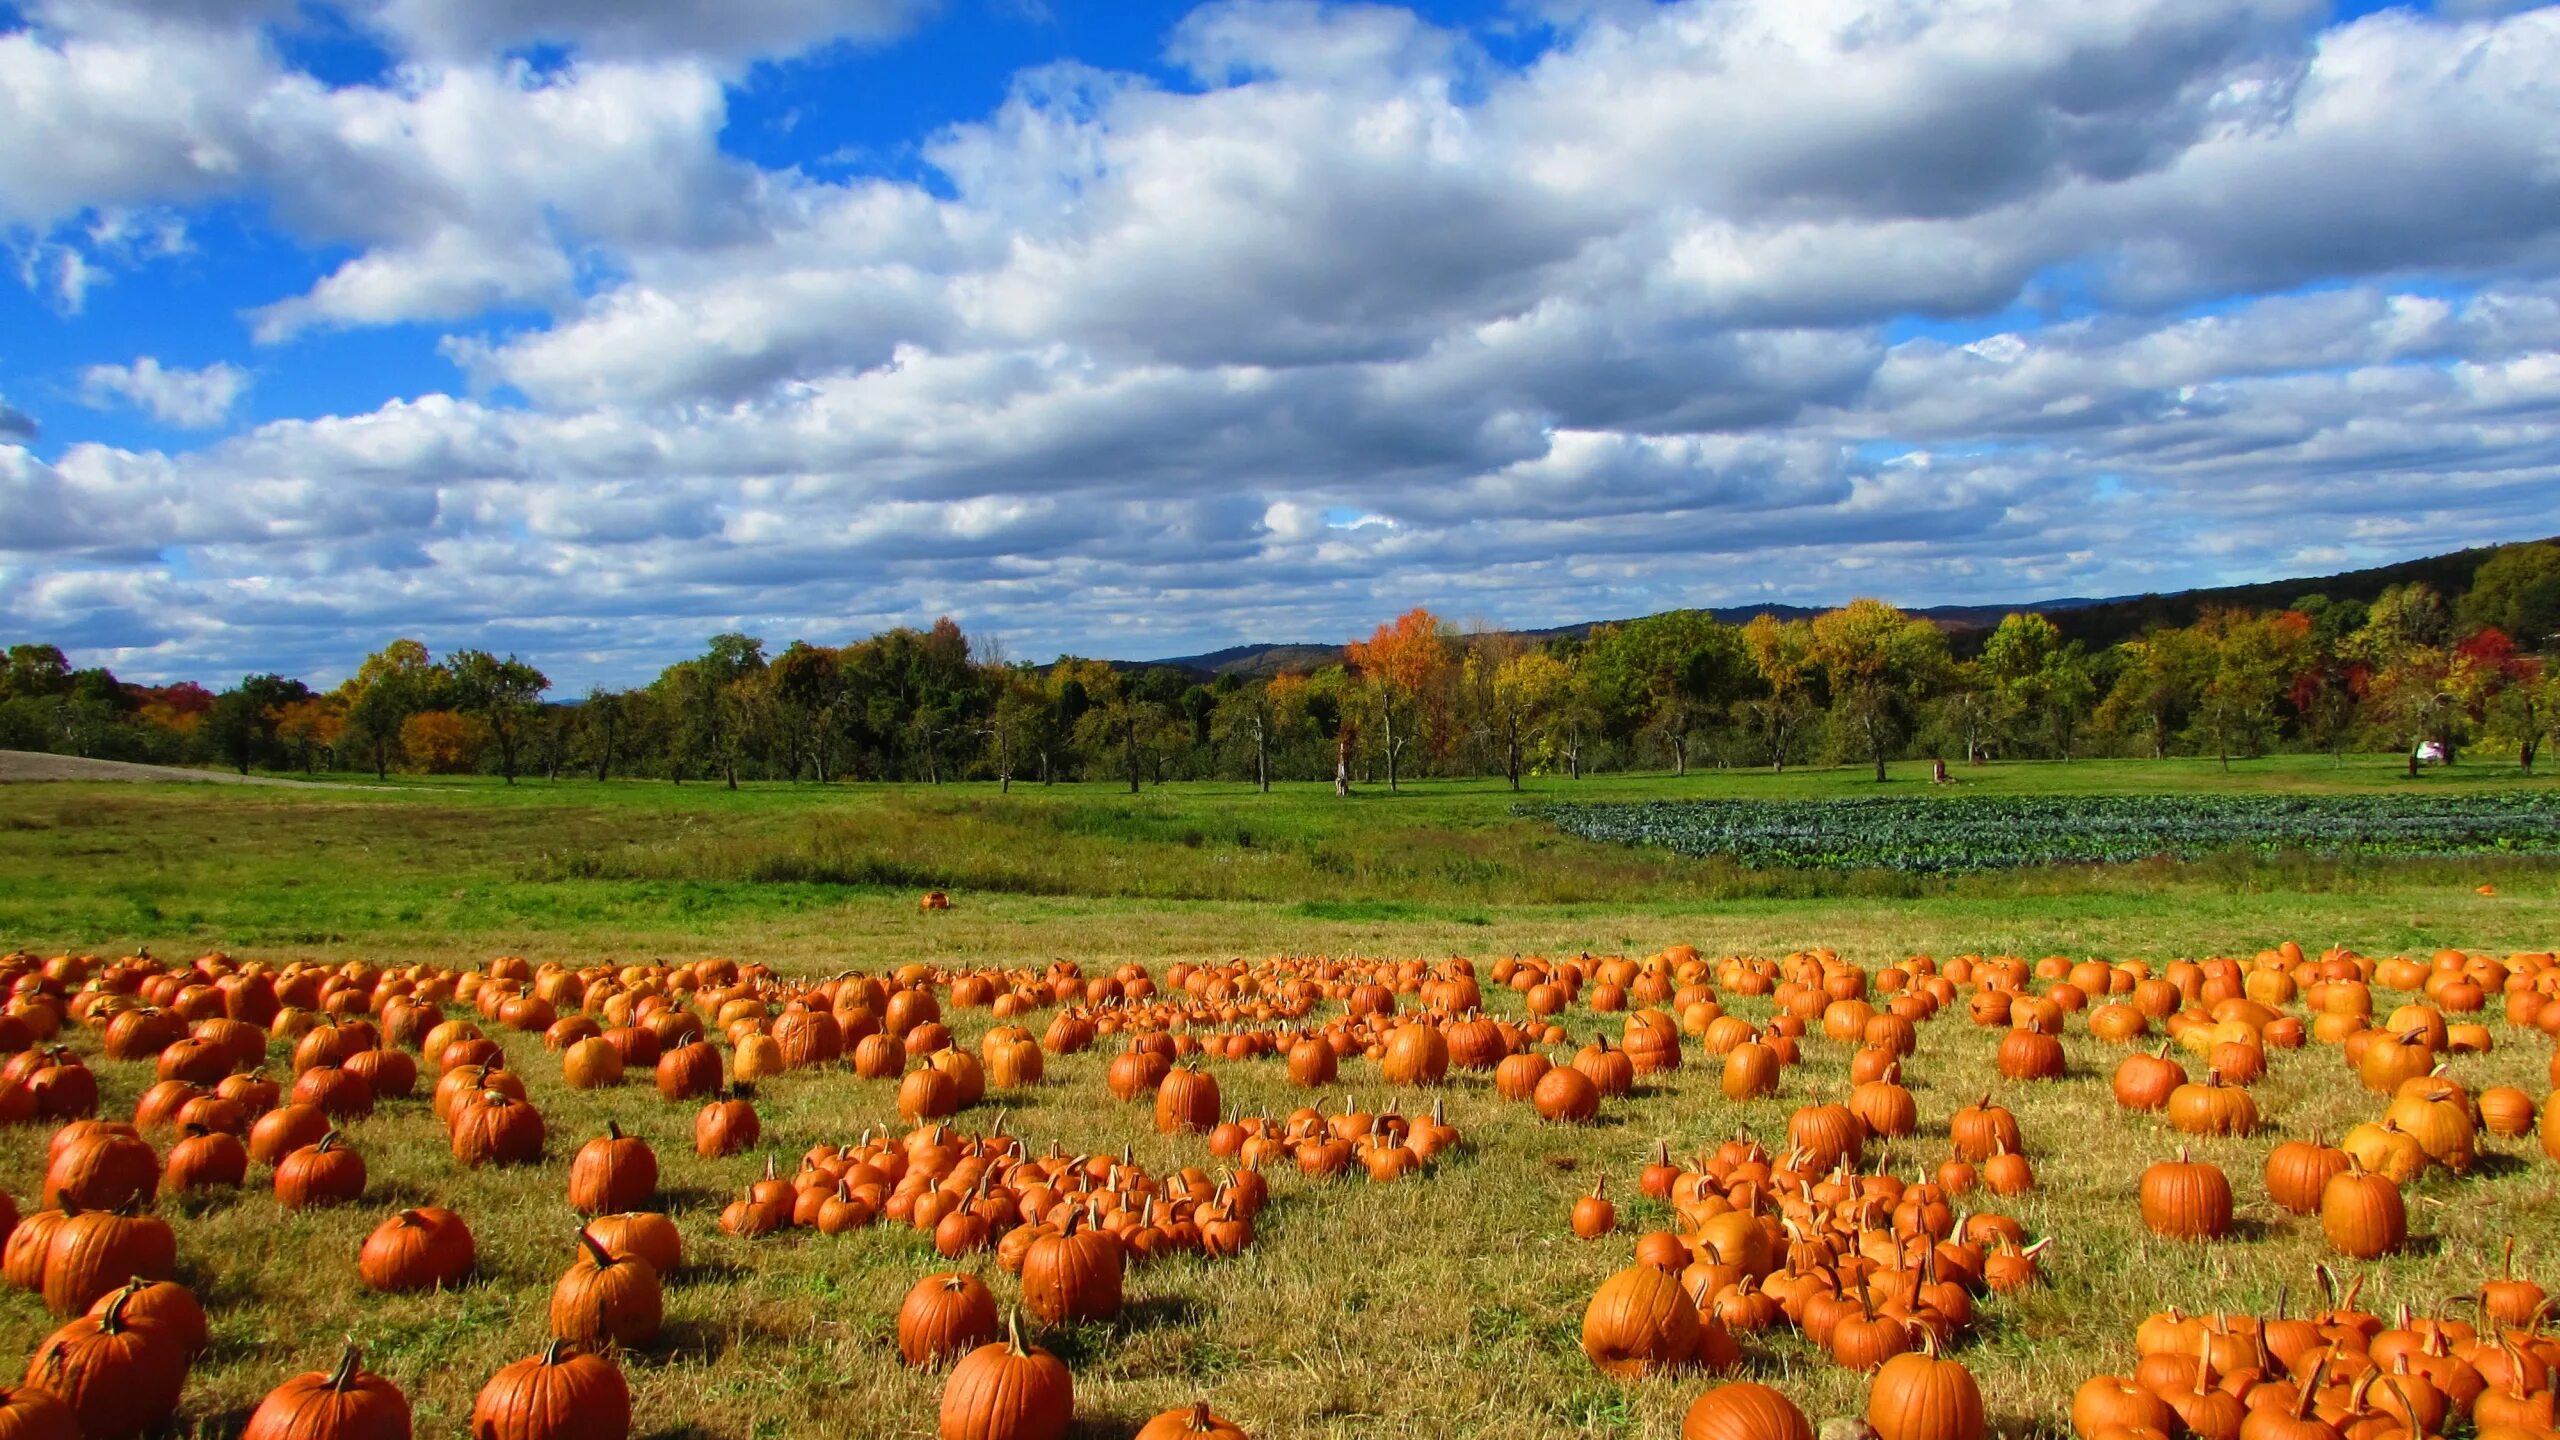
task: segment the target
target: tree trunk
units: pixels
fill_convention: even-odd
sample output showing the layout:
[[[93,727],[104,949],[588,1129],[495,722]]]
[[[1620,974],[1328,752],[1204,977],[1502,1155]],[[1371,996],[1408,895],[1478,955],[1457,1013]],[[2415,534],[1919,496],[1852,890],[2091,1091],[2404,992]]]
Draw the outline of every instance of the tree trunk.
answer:
[[[1346,798],[1351,795],[1350,768],[1350,757],[1353,740],[1352,731],[1346,726],[1339,730],[1337,736],[1337,756],[1334,783],[1337,796]]]
[[[1124,761],[1129,792],[1134,795],[1141,792],[1141,779],[1135,743],[1135,720],[1133,715],[1126,723],[1124,731]]]
[[[723,756],[723,765],[726,788],[731,791],[736,791],[738,787],[734,757]]]
[[[1258,787],[1261,793],[1269,793],[1271,785],[1269,763],[1269,740],[1267,727],[1257,721],[1255,728],[1256,744],[1256,774]]]
[[[1505,772],[1511,790],[1516,793],[1521,789],[1522,747],[1515,736],[1507,742],[1505,750]]]
[[[1675,761],[1675,776],[1685,778],[1688,770],[1686,737],[1674,737],[1671,743]]]
[[[1398,790],[1397,751],[1392,703],[1382,705],[1388,789],[1392,795]]]

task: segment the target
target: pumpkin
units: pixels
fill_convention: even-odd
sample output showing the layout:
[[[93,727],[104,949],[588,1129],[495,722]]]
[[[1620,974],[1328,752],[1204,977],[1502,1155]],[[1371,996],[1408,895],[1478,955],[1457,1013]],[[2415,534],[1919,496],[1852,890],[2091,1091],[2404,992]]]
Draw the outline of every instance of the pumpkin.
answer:
[[[747,1085],[734,1086],[730,1097],[708,1103],[697,1115],[694,1130],[697,1155],[718,1159],[753,1147],[761,1138],[761,1122],[752,1102],[752,1091]]]
[[[473,1169],[485,1164],[509,1165],[539,1163],[547,1135],[540,1111],[528,1102],[500,1091],[490,1090],[465,1100],[454,1110],[450,1122],[451,1153],[457,1162]]]
[[[2286,1211],[2305,1216],[2318,1213],[2328,1180],[2348,1169],[2350,1158],[2345,1151],[2325,1145],[2316,1134],[2306,1140],[2287,1141],[2272,1148],[2266,1162],[2264,1176],[2269,1197]]]
[[[72,1411],[60,1400],[45,1391],[29,1386],[22,1386],[14,1390],[0,1389],[0,1435],[12,1440],[80,1440],[78,1425]]]
[[[253,1162],[270,1166],[280,1165],[288,1155],[319,1140],[331,1130],[328,1117],[314,1107],[298,1104],[286,1104],[266,1110],[252,1125],[248,1140],[248,1151]]]
[[[1729,1100],[1742,1101],[1776,1094],[1781,1078],[1781,1069],[1776,1052],[1768,1045],[1753,1041],[1737,1045],[1726,1054],[1721,1083],[1722,1092]]]
[[[2139,1208],[2146,1227],[2166,1238],[2219,1239],[2231,1230],[2233,1203],[2229,1181],[2219,1168],[2209,1163],[2192,1161],[2182,1147],[2177,1160],[2158,1162],[2146,1169],[2140,1180]]]
[[[643,1259],[663,1278],[682,1269],[682,1244],[680,1232],[666,1215],[654,1212],[635,1212],[595,1217],[586,1224],[585,1232],[612,1255]]]
[[[629,1389],[618,1368],[606,1360],[554,1338],[539,1355],[503,1367],[476,1395],[470,1426],[471,1440],[626,1440],[630,1429]]]
[[[279,1204],[288,1209],[336,1203],[351,1203],[361,1198],[368,1177],[362,1155],[343,1144],[337,1132],[332,1128],[317,1141],[288,1154],[276,1167],[273,1187]]]
[[[663,1293],[657,1272],[646,1260],[612,1253],[582,1226],[578,1235],[581,1254],[555,1285],[549,1312],[553,1337],[599,1347],[611,1342],[630,1347],[644,1346],[656,1337],[663,1320]]]
[[[2322,1229],[2333,1249],[2352,1258],[2370,1260],[2399,1251],[2408,1239],[2408,1224],[2405,1204],[2398,1187],[2386,1176],[2367,1171],[2352,1161],[2346,1171],[2331,1178],[2325,1186],[2320,1207]]]
[[[667,1050],[659,1058],[654,1069],[655,1083],[663,1099],[673,1102],[717,1093],[723,1082],[723,1065],[719,1051],[707,1042],[696,1040]]]
[[[1616,1208],[1605,1196],[1605,1179],[1596,1183],[1591,1194],[1576,1199],[1570,1214],[1570,1226],[1575,1236],[1587,1240],[1598,1239],[1616,1229]]]
[[[1803,1152],[1803,1168],[1809,1173],[1824,1173],[1844,1160],[1854,1165],[1859,1161],[1867,1138],[1863,1122],[1844,1104],[1800,1107],[1790,1118],[1787,1134],[1788,1148]]]
[[[51,1155],[43,1181],[40,1204],[49,1209],[66,1204],[79,1209],[116,1209],[145,1202],[156,1192],[162,1175],[159,1159],[149,1144],[124,1128],[98,1128],[80,1134]]]
[[[2534,1102],[2526,1092],[2509,1086],[2497,1086],[2482,1090],[2476,1101],[2482,1125],[2490,1134],[2503,1138],[2519,1138],[2533,1131],[2536,1118]]]
[[[587,1089],[614,1086],[622,1083],[626,1067],[620,1047],[598,1035],[576,1040],[562,1054],[563,1079],[574,1089]]]
[[[608,1120],[606,1134],[586,1142],[573,1158],[569,1172],[567,1196],[572,1209],[589,1215],[636,1210],[656,1194],[659,1175],[657,1159],[644,1140],[624,1134],[615,1123]]]
[[[2003,1148],[2024,1154],[2022,1134],[2014,1115],[2004,1107],[1993,1104],[1990,1096],[1986,1095],[1980,1100],[1957,1111],[1950,1121],[1950,1138],[1958,1158],[1976,1163],[1986,1160]]]
[[[1420,1023],[1404,1023],[1391,1032],[1379,1061],[1380,1075],[1388,1084],[1405,1086],[1438,1084],[1445,1076],[1450,1064],[1449,1048],[1445,1037],[1436,1026]]]
[[[1214,1076],[1192,1066],[1175,1066],[1168,1071],[1157,1087],[1154,1122],[1159,1133],[1206,1132],[1218,1123],[1221,1107],[1219,1087]]]
[[[1719,1386],[1700,1395],[1684,1413],[1679,1440],[1814,1440],[1814,1430],[1799,1408],[1776,1391],[1762,1384],[1744,1382]]]
[[[135,1278],[166,1279],[175,1273],[176,1237],[167,1223],[151,1216],[129,1216],[101,1209],[73,1213],[51,1232],[43,1270],[42,1293],[47,1308],[60,1317],[80,1316],[97,1301]]]
[[[1697,1347],[1701,1321],[1696,1304],[1675,1277],[1653,1267],[1639,1265],[1619,1271],[1600,1286],[1586,1308],[1581,1335],[1582,1350],[1603,1373],[1622,1380],[1672,1370],[1690,1363]]]
[[[1071,1213],[1058,1233],[1034,1240],[1025,1256],[1021,1274],[1022,1305],[1046,1324],[1061,1324],[1073,1320],[1108,1321],[1117,1317],[1122,1307],[1125,1255],[1119,1236],[1087,1223],[1084,1214]]]
[[[404,1210],[382,1222],[365,1241],[359,1256],[359,1275],[369,1287],[387,1294],[430,1289],[457,1283],[471,1272],[476,1261],[476,1243],[465,1222],[453,1211],[439,1207],[420,1207]]]
[[[1548,1066],[1535,1083],[1530,1098],[1542,1119],[1557,1123],[1587,1123],[1597,1116],[1601,1097],[1599,1089],[1585,1072],[1573,1066]]]
[[[1970,1371],[1959,1362],[1938,1357],[1934,1333],[1923,1328],[1923,1350],[1898,1356],[1886,1362],[1875,1376],[1865,1414],[1867,1422],[1881,1440],[1982,1440],[1986,1430],[1980,1389]]]
[[[959,1271],[928,1275],[916,1283],[902,1304],[896,1324],[901,1356],[910,1367],[937,1364],[994,1341],[1002,1333],[995,1298],[986,1285],[976,1277]]]
[[[1073,1415],[1073,1382],[1065,1365],[1045,1350],[1023,1345],[1017,1322],[1009,1324],[1007,1339],[979,1347],[957,1363],[945,1385],[939,1406],[938,1440],[1062,1440]]]
[[[403,1393],[388,1380],[361,1369],[361,1351],[349,1344],[333,1371],[306,1373],[285,1382],[267,1395],[251,1416],[240,1440],[410,1440],[412,1433],[411,1409]]]
[[[2254,1100],[2246,1089],[2228,1083],[2217,1073],[2211,1084],[2186,1083],[2175,1087],[2166,1108],[2172,1129],[2192,1135],[2246,1136],[2257,1131],[2260,1116]]]
[[[1332,1084],[1337,1077],[1340,1057],[1331,1044],[1319,1038],[1309,1036],[1292,1044],[1287,1053],[1287,1071],[1289,1082],[1302,1088],[1320,1088]]]
[[[246,1148],[235,1135],[190,1124],[187,1134],[171,1147],[166,1158],[160,1188],[163,1195],[177,1195],[200,1189],[238,1186],[244,1183],[251,1158]]]
[[[1208,1440],[1249,1440],[1246,1431],[1214,1414],[1206,1400],[1158,1414],[1138,1431],[1135,1440],[1187,1440],[1191,1437],[1204,1437]]]
[[[205,1348],[209,1341],[209,1322],[203,1307],[190,1290],[175,1281],[136,1278],[92,1304],[87,1313],[95,1317],[112,1305],[120,1306],[126,1323],[136,1328],[155,1330],[177,1345],[181,1353],[191,1359]]]
[[[24,1383],[54,1396],[71,1410],[83,1440],[126,1440],[163,1424],[174,1414],[187,1371],[187,1358],[176,1339],[157,1329],[127,1322],[125,1292],[117,1292],[99,1312],[74,1319],[55,1331],[34,1351]]]

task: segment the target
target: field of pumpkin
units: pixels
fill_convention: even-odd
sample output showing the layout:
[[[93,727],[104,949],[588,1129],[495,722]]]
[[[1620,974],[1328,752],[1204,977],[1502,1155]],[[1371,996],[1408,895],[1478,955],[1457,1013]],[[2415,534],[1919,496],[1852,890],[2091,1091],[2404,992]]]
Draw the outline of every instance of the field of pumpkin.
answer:
[[[1607,1433],[1703,1440],[1939,1440],[2075,1432],[2086,1440],[2379,1440],[2554,1436],[2560,1341],[2539,1278],[2560,1258],[2560,965],[2550,953],[2270,951],[2169,962],[2005,956],[1710,956],[1676,943],[1650,956],[1270,960],[961,970],[913,964],[798,977],[726,961],[376,965],[235,956],[0,955],[1,1364],[0,1436],[505,1437],[928,1435],[954,1440],[1212,1436]]]

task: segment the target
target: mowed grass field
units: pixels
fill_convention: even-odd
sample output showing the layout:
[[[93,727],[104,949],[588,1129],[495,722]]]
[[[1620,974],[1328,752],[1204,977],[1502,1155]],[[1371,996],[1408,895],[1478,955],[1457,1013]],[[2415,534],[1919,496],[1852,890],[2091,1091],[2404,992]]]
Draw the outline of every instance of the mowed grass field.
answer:
[[[728,955],[811,977],[898,965],[1147,964],[1305,953],[1399,957],[1651,952],[1684,940],[1710,955],[1829,947],[1870,969],[1919,952],[2167,958],[2341,944],[2369,954],[2560,945],[2560,864],[2533,860],[2214,860],[1936,878],[1768,872],[1578,841],[1514,816],[1499,784],[1429,783],[1339,802],[1321,787],[1015,788],[748,787],[532,781],[317,790],[51,785],[0,787],[0,948],[432,962],[463,969],[502,953],[568,964]],[[416,1403],[420,1435],[460,1434],[474,1391],[496,1367],[540,1348],[550,1285],[571,1257],[566,1161],[610,1119],[654,1145],[692,1264],[669,1285],[667,1335],[625,1362],[644,1436],[930,1435],[940,1377],[902,1369],[889,1339],[906,1288],[945,1262],[907,1228],[732,1240],[713,1221],[765,1162],[895,1125],[894,1082],[794,1073],[762,1088],[763,1142],[751,1156],[695,1158],[692,1114],[645,1086],[573,1092],[535,1035],[502,1037],[549,1123],[549,1159],[527,1170],[461,1171],[420,1098],[350,1127],[372,1177],[365,1205],[285,1214],[263,1189],[175,1211],[181,1273],[212,1311],[215,1348],[196,1366],[182,1414],[202,1435],[230,1434],[264,1390],[355,1338]],[[1775,1142],[1796,1105],[1844,1097],[1849,1047],[1814,1038],[1774,1099],[1729,1103],[1700,1055],[1581,1128],[1544,1127],[1477,1076],[1392,1094],[1357,1060],[1329,1101],[1444,1109],[1466,1141],[1425,1175],[1389,1186],[1278,1175],[1254,1245],[1235,1261],[1175,1260],[1133,1273],[1121,1321],[1040,1334],[1075,1370],[1080,1436],[1128,1436],[1147,1415],[1202,1395],[1256,1436],[1671,1434],[1704,1380],[1606,1381],[1575,1345],[1585,1300],[1668,1212],[1636,1196],[1636,1173],[1658,1141],[1687,1154],[1746,1128]],[[2234,1177],[2243,1225],[2233,1242],[2194,1247],[2149,1238],[2133,1205],[2140,1170],[2178,1148],[2161,1120],[2118,1112],[2106,1084],[2120,1051],[2070,1031],[2071,1079],[2032,1087],[1997,1080],[1990,1031],[1955,1010],[1926,1025],[1905,1077],[1921,1104],[1921,1134],[1884,1152],[1897,1174],[1937,1165],[1953,1110],[1992,1091],[2020,1115],[2040,1189],[1998,1206],[2053,1243],[2043,1289],[1988,1300],[1965,1348],[2003,1433],[2056,1434],[2080,1379],[2130,1367],[2132,1327],[2163,1307],[2263,1310],[2328,1255],[2317,1224],[2280,1215],[2264,1198],[2258,1167],[2277,1141],[2380,1116],[2332,1049],[2279,1052],[2256,1095],[2270,1127],[2256,1138],[2191,1142]],[[2432,1174],[2413,1189],[2411,1251],[2367,1268],[2369,1301],[2431,1304],[2476,1286],[2512,1234],[2536,1276],[2560,1289],[2560,1171],[2530,1142],[2501,1143],[2470,1178]],[[1200,1140],[1163,1136],[1104,1090],[1105,1046],[959,1118],[1081,1153],[1130,1149],[1154,1173],[1209,1161]],[[2315,791],[2406,785],[2390,760],[2326,761],[2004,766],[1961,772],[1962,793],[2246,787]],[[455,1207],[479,1236],[480,1277],[447,1294],[382,1298],[356,1282],[355,1251],[385,1214],[418,1202]],[[1853,795],[1876,789],[1854,770],[1540,781],[1530,798]],[[1820,1418],[1861,1409],[1865,1386],[1788,1333],[1747,1342],[1751,1370]],[[2550,1041],[2491,1019],[2497,1050],[2456,1060],[2456,1079],[2546,1092]],[[1212,1064],[1230,1110],[1281,1115],[1308,1100],[1272,1061]],[[0,1364],[16,1364],[55,1323],[31,1294],[0,1292]],[[1566,1210],[1601,1175],[1621,1202],[1621,1233],[1592,1243],[1570,1237]],[[0,1136],[0,1188],[29,1203],[42,1177],[43,1131]],[[97,1060],[110,1117],[129,1112],[150,1067]],[[2423,786],[2545,786],[2484,766],[2424,776]],[[1561,1017],[1577,1044],[1622,1022],[1575,1008]],[[920,914],[916,890],[951,887],[954,910]],[[971,1262],[1009,1303],[1016,1287],[985,1257]],[[989,1018],[949,1014],[970,1049]],[[1518,998],[1486,982],[1493,1007],[1516,1015]],[[1735,1012],[1765,1020],[1769,1001],[1731,999]],[[1915,765],[1890,790],[1930,793]]]

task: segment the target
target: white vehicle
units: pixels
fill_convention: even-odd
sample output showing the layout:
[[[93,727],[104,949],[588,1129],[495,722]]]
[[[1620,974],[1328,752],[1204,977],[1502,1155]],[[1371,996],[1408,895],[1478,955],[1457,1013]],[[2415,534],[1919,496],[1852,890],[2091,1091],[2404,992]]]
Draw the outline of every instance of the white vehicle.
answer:
[[[2425,740],[2418,743],[2413,752],[2413,760],[2415,764],[2438,765],[2447,763],[2447,755],[2444,747],[2440,742],[2433,740]]]

